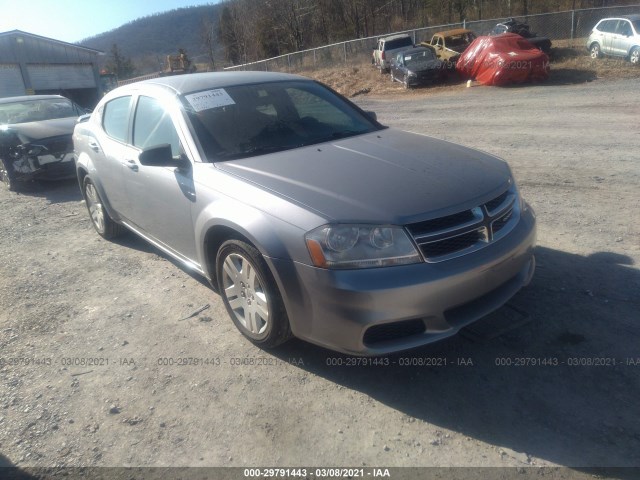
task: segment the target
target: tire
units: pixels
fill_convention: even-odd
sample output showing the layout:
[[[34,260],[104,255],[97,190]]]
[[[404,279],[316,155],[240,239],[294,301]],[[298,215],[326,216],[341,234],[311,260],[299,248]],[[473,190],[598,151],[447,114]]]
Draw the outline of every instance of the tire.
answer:
[[[108,240],[118,237],[124,233],[125,227],[115,222],[109,215],[104,206],[97,189],[91,179],[87,176],[84,180],[83,185],[83,194],[90,217],[92,223],[97,233],[102,237]]]
[[[23,184],[16,178],[15,174],[11,168],[5,160],[0,160],[0,179],[5,185],[5,186],[9,191],[16,192],[20,191]]]
[[[629,55],[629,61],[634,65],[640,65],[640,48],[636,47],[631,50],[631,51]]]
[[[289,322],[279,290],[267,265],[259,251],[252,246],[242,241],[233,239],[224,242],[218,251],[216,259],[216,274],[219,291],[227,311],[238,330],[254,344],[264,348],[273,348],[289,340],[292,336]]]
[[[595,59],[603,57],[602,56],[602,54],[600,46],[598,43],[595,43],[591,45],[590,50],[590,54],[591,58]]]
[[[393,75],[393,73],[391,70],[390,75],[391,83],[394,83],[395,81],[395,79]]]

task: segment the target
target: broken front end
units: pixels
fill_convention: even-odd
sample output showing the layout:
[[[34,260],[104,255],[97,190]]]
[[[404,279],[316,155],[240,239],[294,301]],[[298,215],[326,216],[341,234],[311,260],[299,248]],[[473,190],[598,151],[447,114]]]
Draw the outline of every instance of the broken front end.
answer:
[[[72,140],[70,135],[41,139],[33,142],[19,143],[17,136],[12,136],[14,141],[3,142],[4,145],[0,146],[0,157],[2,161],[0,173],[4,182],[8,184],[13,191],[18,184],[33,180],[55,180],[75,177],[75,158]]]

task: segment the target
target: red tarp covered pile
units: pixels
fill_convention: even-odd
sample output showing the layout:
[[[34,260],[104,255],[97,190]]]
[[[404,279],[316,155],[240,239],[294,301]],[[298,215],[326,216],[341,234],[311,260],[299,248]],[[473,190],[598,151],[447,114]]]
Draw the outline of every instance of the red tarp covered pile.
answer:
[[[504,85],[512,83],[522,83],[532,81],[542,81],[548,78],[549,72],[549,63],[548,56],[518,34],[506,33],[498,36],[482,36],[475,39],[463,53],[457,62],[456,69],[463,77],[473,79],[484,85]]]

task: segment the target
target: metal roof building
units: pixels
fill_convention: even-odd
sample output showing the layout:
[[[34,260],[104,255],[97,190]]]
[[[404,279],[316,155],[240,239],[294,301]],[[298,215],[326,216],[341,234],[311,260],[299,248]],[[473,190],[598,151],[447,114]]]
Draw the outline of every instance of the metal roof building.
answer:
[[[97,57],[104,54],[100,51],[32,34],[18,30],[0,33],[0,97],[36,94],[61,94],[74,100],[83,106],[92,107],[102,97],[102,92]]]

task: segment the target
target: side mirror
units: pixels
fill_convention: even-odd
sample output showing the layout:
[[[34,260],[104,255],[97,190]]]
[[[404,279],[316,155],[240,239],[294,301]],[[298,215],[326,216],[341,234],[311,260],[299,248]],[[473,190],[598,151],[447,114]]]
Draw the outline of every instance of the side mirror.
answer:
[[[88,121],[91,116],[91,114],[89,113],[85,113],[77,118],[76,120],[76,124],[83,123],[87,121]]]
[[[172,155],[172,150],[170,144],[162,144],[144,149],[140,154],[138,158],[141,165],[147,166],[170,167],[176,167],[183,170],[190,168],[191,165],[188,159],[182,155],[177,158]]]
[[[377,116],[376,112],[372,111],[365,111],[366,115],[373,120],[377,122]]]

